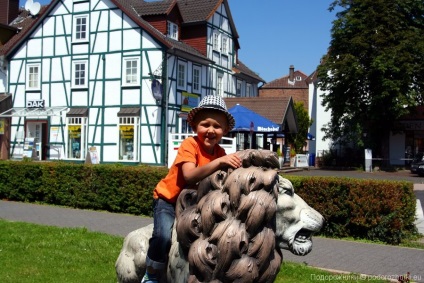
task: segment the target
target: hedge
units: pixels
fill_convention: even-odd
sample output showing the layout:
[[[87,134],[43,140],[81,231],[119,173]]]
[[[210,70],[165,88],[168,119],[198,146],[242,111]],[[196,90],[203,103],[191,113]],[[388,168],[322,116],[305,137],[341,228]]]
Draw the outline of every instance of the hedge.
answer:
[[[0,198],[17,201],[46,203],[84,209],[106,210],[112,212],[152,216],[153,187],[168,173],[168,168],[164,167],[111,165],[94,165],[76,164],[61,162],[30,162],[4,161],[0,164]]]
[[[321,213],[326,220],[325,226],[321,231],[322,235],[334,237],[350,237],[380,241],[391,244],[398,244],[404,239],[412,235],[416,235],[415,216],[416,200],[413,190],[413,183],[404,181],[391,181],[329,177],[313,177],[283,176],[292,182],[296,193],[300,196],[312,207]]]
[[[140,165],[141,166],[126,166],[119,164],[88,165],[63,162],[40,162],[0,161],[0,199],[27,202],[34,202],[66,206],[76,208],[102,210],[113,212],[152,216],[152,191],[161,178],[167,174],[169,168]],[[399,244],[403,239],[418,233],[414,224],[416,203],[412,182],[367,180],[347,178],[322,177],[283,176],[293,183],[296,193],[300,196],[312,207],[321,213],[327,221],[320,234],[332,237],[350,237],[380,241],[392,244]]]

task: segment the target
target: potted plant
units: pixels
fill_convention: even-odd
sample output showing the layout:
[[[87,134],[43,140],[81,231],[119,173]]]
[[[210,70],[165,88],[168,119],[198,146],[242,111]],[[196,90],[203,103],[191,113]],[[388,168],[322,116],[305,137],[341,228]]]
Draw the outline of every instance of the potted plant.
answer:
[[[279,160],[280,168],[282,168],[284,164],[284,158],[281,151],[280,147],[277,148],[277,153],[276,151]]]
[[[295,167],[295,162],[296,152],[294,148],[293,149],[293,145],[290,150],[290,167]]]

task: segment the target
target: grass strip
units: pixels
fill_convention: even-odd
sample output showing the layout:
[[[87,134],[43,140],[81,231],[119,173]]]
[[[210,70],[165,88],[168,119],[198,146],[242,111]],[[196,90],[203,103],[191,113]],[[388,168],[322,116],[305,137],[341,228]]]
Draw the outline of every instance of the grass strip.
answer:
[[[102,233],[89,231],[85,228],[64,228],[20,222],[16,222],[0,219],[0,282],[5,283],[54,283],[58,282],[65,283],[116,283],[117,281],[114,265],[122,246],[123,238]],[[275,281],[277,283],[301,283],[323,281],[340,282],[364,282],[364,278],[357,274],[339,275],[302,264],[284,261],[282,267]],[[377,283],[386,281],[372,280]]]

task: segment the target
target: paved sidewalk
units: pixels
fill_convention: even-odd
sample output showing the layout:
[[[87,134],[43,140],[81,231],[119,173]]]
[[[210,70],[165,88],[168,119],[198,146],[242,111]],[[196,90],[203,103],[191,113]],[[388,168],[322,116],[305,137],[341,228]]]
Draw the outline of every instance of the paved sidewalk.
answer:
[[[373,275],[388,278],[392,278],[410,272],[411,276],[415,276],[415,282],[424,282],[424,250],[373,244],[369,244],[315,237],[312,252],[306,256],[296,256],[287,251],[283,251],[284,261],[304,262],[311,266],[352,273]],[[85,227],[89,230],[123,236],[134,230],[151,223],[151,218],[122,214],[65,208],[53,206],[4,201],[0,201],[0,218],[15,221],[19,221],[63,227]]]

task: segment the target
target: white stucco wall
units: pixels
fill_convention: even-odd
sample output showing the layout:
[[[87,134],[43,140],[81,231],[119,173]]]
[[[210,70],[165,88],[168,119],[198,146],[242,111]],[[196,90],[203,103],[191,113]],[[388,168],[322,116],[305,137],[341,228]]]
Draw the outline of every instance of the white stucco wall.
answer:
[[[331,111],[326,111],[322,105],[322,95],[325,93],[316,87],[316,82],[309,83],[309,116],[313,119],[313,123],[310,128],[310,133],[315,136],[315,141],[309,141],[309,153],[314,153],[317,157],[322,155],[322,152],[330,149],[331,143],[330,139],[323,141],[324,133],[321,129],[330,121],[331,117]]]

